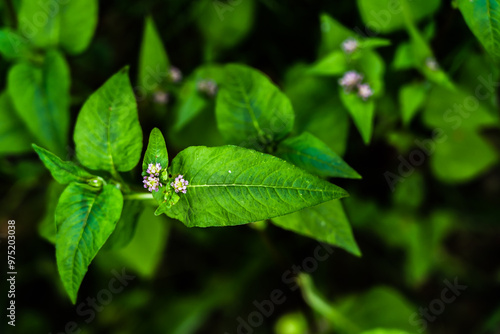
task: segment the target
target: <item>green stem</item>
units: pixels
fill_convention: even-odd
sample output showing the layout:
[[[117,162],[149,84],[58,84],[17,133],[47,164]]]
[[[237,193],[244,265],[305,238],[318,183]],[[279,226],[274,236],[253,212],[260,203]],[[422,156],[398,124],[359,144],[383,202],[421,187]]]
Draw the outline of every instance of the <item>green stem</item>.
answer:
[[[126,194],[124,197],[125,200],[152,200],[154,199],[151,193],[133,193],[131,194]]]

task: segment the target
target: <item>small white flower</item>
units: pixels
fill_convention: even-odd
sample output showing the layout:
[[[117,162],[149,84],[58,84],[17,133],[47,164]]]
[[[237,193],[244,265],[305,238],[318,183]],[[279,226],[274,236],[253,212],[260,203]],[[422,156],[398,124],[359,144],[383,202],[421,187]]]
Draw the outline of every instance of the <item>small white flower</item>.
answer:
[[[155,103],[163,105],[167,104],[169,100],[169,96],[168,93],[161,91],[156,91],[153,96],[154,100]]]
[[[217,86],[216,82],[210,79],[206,80],[201,80],[197,83],[197,87],[198,91],[204,93],[210,97],[214,97],[216,95],[218,87]]]
[[[189,183],[188,181],[183,179],[183,175],[178,175],[174,182],[171,182],[171,187],[173,187],[176,193],[177,193],[181,192],[185,194],[187,191],[187,187],[186,187]]]
[[[347,71],[341,79],[339,79],[339,84],[343,87],[346,92],[348,92],[362,82],[363,76],[357,72],[355,71]]]
[[[373,92],[371,88],[368,84],[360,84],[356,87],[358,87],[358,94],[362,99],[366,101],[367,99],[373,95]]]
[[[171,80],[175,83],[177,83],[181,81],[183,77],[182,74],[182,72],[177,68],[172,66],[169,70],[169,76]]]
[[[346,54],[351,54],[355,52],[359,47],[359,43],[356,39],[352,38],[349,38],[342,42],[341,47]]]
[[[433,71],[437,71],[439,69],[439,65],[435,58],[431,57],[427,57],[429,58],[426,58],[425,63],[426,67]]]

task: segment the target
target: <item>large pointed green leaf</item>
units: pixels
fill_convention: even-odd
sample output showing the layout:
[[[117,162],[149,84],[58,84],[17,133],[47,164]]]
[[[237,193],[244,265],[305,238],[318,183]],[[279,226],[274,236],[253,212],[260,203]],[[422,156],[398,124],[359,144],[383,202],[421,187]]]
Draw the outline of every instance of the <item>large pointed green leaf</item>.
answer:
[[[311,173],[319,176],[328,177],[355,178],[361,178],[361,176],[346,163],[322,141],[308,132],[305,132],[299,136],[288,138],[279,144],[275,155]]]
[[[13,66],[10,70],[8,76],[8,90],[18,113],[32,134],[40,144],[59,154],[65,152],[66,148],[69,119],[69,99],[70,77],[68,66],[64,58],[59,52],[53,50],[48,52],[42,65],[38,66],[28,63],[20,63]]]
[[[286,216],[272,218],[272,222],[276,225],[288,230],[313,238],[319,241],[328,243],[342,248],[357,256],[362,255],[354,239],[350,225],[343,208],[341,202],[337,201],[329,201],[316,206],[304,209]]]
[[[75,304],[78,290],[91,262],[113,231],[122,211],[123,199],[121,192],[115,187],[111,185],[105,185],[100,192],[88,186],[75,183],[71,183],[64,191],[59,200],[56,210],[56,224],[57,228],[56,243],[56,255],[58,268],[63,284],[73,303]]]
[[[458,6],[467,24],[476,37],[496,62],[500,62],[500,1],[496,0],[476,0],[472,1],[468,0],[457,0]]]
[[[226,65],[226,78],[217,96],[216,115],[219,130],[228,142],[242,146],[250,146],[243,143],[268,143],[279,140],[286,136],[292,130],[294,119],[294,113],[290,101],[267,77],[257,70],[241,65]]]
[[[167,213],[170,217],[178,219],[188,226],[197,226],[201,227],[237,225],[261,220],[286,214],[327,201],[347,196],[344,190],[330,183],[308,173],[282,160],[272,156],[243,148],[234,146],[211,147],[191,147],[179,153],[172,162],[170,173],[175,176],[181,173],[189,183],[186,194],[179,193],[180,199]]]
[[[98,0],[45,1],[33,0],[23,0],[18,16],[20,32],[36,46],[42,48],[61,45],[68,52],[72,54],[77,54],[83,52],[89,44],[92,38],[97,25],[98,13]]]
[[[8,93],[5,91],[0,94],[0,155],[26,152],[30,151],[30,145],[32,141],[32,137],[23,123],[17,114],[11,99]]]
[[[169,60],[167,54],[151,16],[146,19],[140,53],[139,64],[139,71],[138,80],[141,89],[148,93],[151,93],[158,89],[162,83],[168,78]]]
[[[148,145],[145,154],[143,161],[142,167],[143,173],[147,170],[149,164],[155,164],[160,163],[162,170],[168,168],[168,155],[166,146],[164,138],[161,132],[158,128],[154,128],[151,132]]]
[[[72,182],[76,182],[85,183],[95,177],[83,169],[72,162],[62,161],[59,157],[37,145],[33,144],[33,149],[34,149],[45,166],[50,172],[56,181],[61,184],[67,184]]]
[[[90,169],[114,172],[119,171],[128,171],[135,167],[140,159],[142,147],[142,131],[138,119],[137,107],[134,94],[128,76],[128,68],[124,68],[112,77],[85,102],[78,116],[75,127],[74,138],[77,157],[82,164]]]

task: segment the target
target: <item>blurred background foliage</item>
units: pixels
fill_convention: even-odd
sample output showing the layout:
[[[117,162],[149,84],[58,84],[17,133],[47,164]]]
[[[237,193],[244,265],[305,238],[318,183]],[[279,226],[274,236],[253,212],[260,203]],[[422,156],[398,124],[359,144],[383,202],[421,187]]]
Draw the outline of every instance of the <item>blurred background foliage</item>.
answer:
[[[459,10],[444,0],[407,1],[405,13],[391,14],[388,1],[295,1],[257,0],[210,1],[108,0],[99,2],[97,27],[89,47],[82,53],[71,47],[65,48],[71,82],[40,83],[42,88],[57,95],[70,88],[70,100],[57,99],[62,108],[69,107],[70,112],[55,124],[72,130],[79,108],[88,96],[121,67],[130,64],[133,83],[140,81],[141,46],[146,17],[152,17],[159,35],[169,57],[163,68],[178,67],[185,77],[180,84],[163,87],[171,100],[164,104],[150,96],[138,99],[140,120],[144,134],[156,126],[165,132],[171,156],[190,145],[215,146],[225,144],[214,119],[214,100],[195,91],[199,79],[219,81],[220,65],[231,62],[245,63],[266,73],[290,97],[296,114],[295,133],[308,131],[325,142],[364,178],[360,180],[334,180],[352,195],[342,203],[363,256],[358,258],[338,248],[313,273],[299,276],[300,290],[293,290],[281,280],[284,272],[313,254],[318,242],[264,223],[228,228],[188,229],[181,223],[154,216],[151,206],[138,213],[136,234],[125,248],[102,250],[94,261],[82,285],[76,307],[71,306],[59,280],[51,240],[54,206],[63,188],[54,183],[29,146],[43,138],[44,124],[30,124],[13,109],[28,109],[29,94],[12,105],[11,89],[0,95],[0,175],[2,236],[7,232],[5,221],[15,218],[17,237],[17,323],[13,333],[119,333],[237,333],[238,317],[245,319],[257,309],[253,302],[268,299],[275,288],[284,291],[286,298],[258,328],[250,328],[253,333],[297,334],[302,333],[423,333],[422,316],[411,317],[440,297],[447,281],[467,285],[467,289],[426,325],[427,333],[499,333],[500,323],[500,185],[498,113],[498,68],[470,31]],[[360,105],[347,100],[336,83],[343,72],[353,68],[363,71],[375,92],[371,103]],[[77,313],[78,305],[99,294],[122,267],[135,278],[92,318]],[[22,0],[1,2],[2,27],[15,27]],[[58,140],[48,134],[45,141],[69,161],[75,158],[69,134]],[[339,57],[340,45],[349,36],[363,41],[359,55],[348,59]],[[467,105],[471,96],[480,100],[467,117],[455,112],[442,116],[457,105]],[[6,89],[10,60],[6,54],[0,62],[0,82]],[[447,140],[431,142],[435,129],[442,129]],[[408,163],[418,150],[424,158],[417,166]],[[388,184],[387,171],[399,177]],[[73,320],[78,329],[65,327]],[[60,57],[49,50],[46,57]]]

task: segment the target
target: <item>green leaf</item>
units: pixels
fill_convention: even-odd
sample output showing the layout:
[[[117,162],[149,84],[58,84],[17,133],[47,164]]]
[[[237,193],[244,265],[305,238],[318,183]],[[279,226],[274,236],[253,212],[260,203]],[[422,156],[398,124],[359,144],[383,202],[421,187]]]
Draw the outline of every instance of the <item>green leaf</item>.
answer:
[[[308,72],[309,74],[324,75],[340,75],[347,71],[348,67],[347,63],[346,56],[343,52],[339,50],[335,50],[324,57],[311,66],[310,70]]]
[[[32,138],[28,131],[18,116],[8,93],[5,91],[0,94],[0,155],[22,153],[30,151]]]
[[[58,157],[52,153],[40,147],[33,143],[33,148],[36,152],[40,159],[56,181],[61,184],[67,184],[73,182],[86,183],[91,180],[97,178],[83,169],[77,165],[72,162],[63,161]]]
[[[62,192],[66,187],[54,181],[51,181],[48,186],[45,197],[45,213],[38,226],[38,231],[41,236],[52,244],[55,244],[56,240],[56,231],[55,212],[57,204]]]
[[[125,247],[118,249],[114,249],[106,253],[107,256],[99,257],[97,261],[109,263],[106,268],[116,268],[117,264],[124,267],[129,268],[145,278],[153,278],[156,271],[161,263],[161,260],[165,253],[170,228],[172,221],[166,221],[167,217],[155,217],[149,207],[139,213],[135,220],[136,227],[131,239]],[[106,244],[106,245],[111,241],[111,237]]]
[[[340,313],[358,327],[357,333],[376,328],[392,328],[415,333],[415,327],[409,320],[412,314],[418,309],[408,301],[399,291],[389,287],[381,286],[375,286],[375,287],[359,295],[352,295],[337,303],[337,308]],[[391,309],[391,313],[386,311]]]
[[[399,101],[400,103],[403,122],[406,125],[408,125],[417,112],[423,105],[427,96],[428,92],[428,86],[424,83],[412,83],[404,86],[400,89],[399,94]]]
[[[327,201],[347,196],[344,190],[334,185],[308,173],[278,158],[251,150],[234,146],[224,146],[215,148],[201,147],[191,147],[179,153],[172,163],[170,173],[174,176],[182,174],[189,183],[186,194],[179,193],[180,201],[167,213],[170,217],[180,220],[189,227],[196,226],[202,227],[238,225],[279,216]]]
[[[333,51],[341,50],[341,46],[342,42],[349,38],[353,38],[357,36],[357,34],[345,27],[337,21],[327,14],[321,14],[320,18],[321,30],[321,42],[319,51],[319,55],[322,56]]]
[[[27,57],[30,52],[29,41],[20,35],[15,31],[9,28],[2,28],[0,31],[0,52],[2,56],[9,60]]]
[[[365,144],[369,143],[371,139],[373,128],[373,121],[374,117],[375,105],[371,97],[368,101],[363,101],[356,93],[352,92],[347,93],[341,90],[339,94],[344,105],[348,110],[356,126],[362,137]]]
[[[96,170],[105,170],[113,173],[117,171],[128,171],[135,167],[140,159],[142,148],[142,131],[139,123],[137,107],[134,94],[128,76],[128,68],[124,68],[113,76],[88,99],[83,106],[78,116],[75,127],[74,138],[78,160],[86,167]]]
[[[288,215],[280,217],[276,217],[271,220],[274,224],[285,229],[313,238],[321,242],[325,242],[335,246],[340,247],[357,256],[361,256],[361,253],[354,239],[350,225],[340,201],[336,200],[326,202],[316,206],[310,207]]]
[[[201,33],[204,37],[206,42],[209,47],[218,48],[231,48],[240,42],[250,31],[253,25],[254,19],[254,14],[256,5],[254,0],[250,0],[234,2],[214,1],[209,0],[205,1],[200,1],[197,18],[197,24]]]
[[[148,169],[148,164],[153,164],[160,163],[162,170],[166,169],[168,166],[168,155],[166,146],[164,138],[161,132],[158,128],[154,128],[151,132],[149,139],[149,143],[143,160],[142,169],[144,173]]]
[[[346,163],[333,151],[323,142],[308,132],[305,132],[299,136],[288,138],[279,144],[277,149],[276,156],[289,162],[311,173],[319,176],[328,177],[353,178],[357,179],[362,177]]]
[[[140,215],[144,208],[143,202],[135,200],[125,200],[123,204],[123,208],[121,216],[114,230],[107,241],[105,245],[105,249],[119,249],[127,246],[134,237],[138,220]]]
[[[69,123],[69,100],[70,78],[68,65],[62,55],[54,49],[46,53],[44,63],[40,67],[30,63],[18,63],[11,68],[8,75],[8,90],[17,111],[20,116],[32,134],[40,144],[59,154],[66,151],[68,127]]]
[[[256,142],[266,144],[282,139],[291,131],[294,121],[294,113],[290,101],[267,77],[257,70],[241,65],[226,65],[226,78],[217,96],[216,109],[216,115],[219,130],[227,142],[237,144],[241,146],[253,146],[243,144]]]
[[[23,0],[18,16],[19,28],[23,35],[33,43],[36,47],[45,48],[59,45],[66,51],[71,54],[78,54],[84,51],[90,43],[97,25],[98,13],[98,0],[90,0],[52,1]]]
[[[168,57],[160,36],[151,17],[147,17],[145,23],[143,36],[140,53],[138,81],[141,88],[148,93],[152,93],[160,88],[162,83],[168,78],[168,71],[170,66]]]
[[[367,34],[380,33],[388,33],[405,28],[405,17],[403,9],[404,4],[399,3],[401,0],[359,0],[357,2],[361,17],[366,27]],[[406,1],[414,21],[417,22],[426,17],[431,15],[439,8],[440,0],[429,0],[421,2],[411,1]]]
[[[303,65],[298,65],[293,67],[287,72],[283,90],[290,99],[296,115],[294,124],[296,133],[309,132],[327,144],[332,150],[340,155],[344,153],[346,146],[349,124],[349,118],[347,110],[344,108],[337,94],[331,94],[331,87],[338,85],[337,78],[313,76],[306,74],[308,68]]]
[[[497,0],[477,0],[473,1],[465,0],[457,0],[458,6],[467,24],[472,32],[491,56],[497,63],[500,61],[500,2]]]
[[[359,72],[364,75],[364,80],[369,84],[372,89],[375,96],[382,95],[384,88],[384,83],[383,79],[385,71],[385,65],[384,61],[380,55],[376,52],[372,50],[364,50],[361,55],[357,62],[358,62]]]
[[[183,87],[182,87],[178,96],[178,103],[179,107],[176,111],[176,120],[174,126],[174,131],[179,131],[182,129],[200,114],[203,110],[209,106],[213,106],[213,103],[209,103],[208,98],[198,91],[198,83],[202,80],[210,80],[214,82],[218,85],[221,85],[224,79],[225,75],[224,67],[219,65],[204,65],[196,69],[194,73],[189,78],[185,80]]]
[[[75,305],[78,290],[91,262],[113,231],[122,211],[123,199],[121,192],[116,187],[106,184],[100,192],[88,186],[75,183],[71,183],[64,191],[61,196],[56,209],[56,223],[57,227],[56,244],[56,254],[58,269],[64,286],[71,300]]]
[[[399,44],[396,51],[393,62],[392,61],[391,67],[397,70],[404,70],[412,68],[415,66],[415,61],[412,52],[412,47],[409,42],[405,42]]]
[[[492,145],[487,142],[478,134],[473,130],[464,128],[447,132],[446,139],[441,143],[436,144],[435,151],[431,159],[431,168],[435,176],[439,179],[445,182],[452,183],[466,182],[482,174],[495,165],[499,159],[499,155]]]

